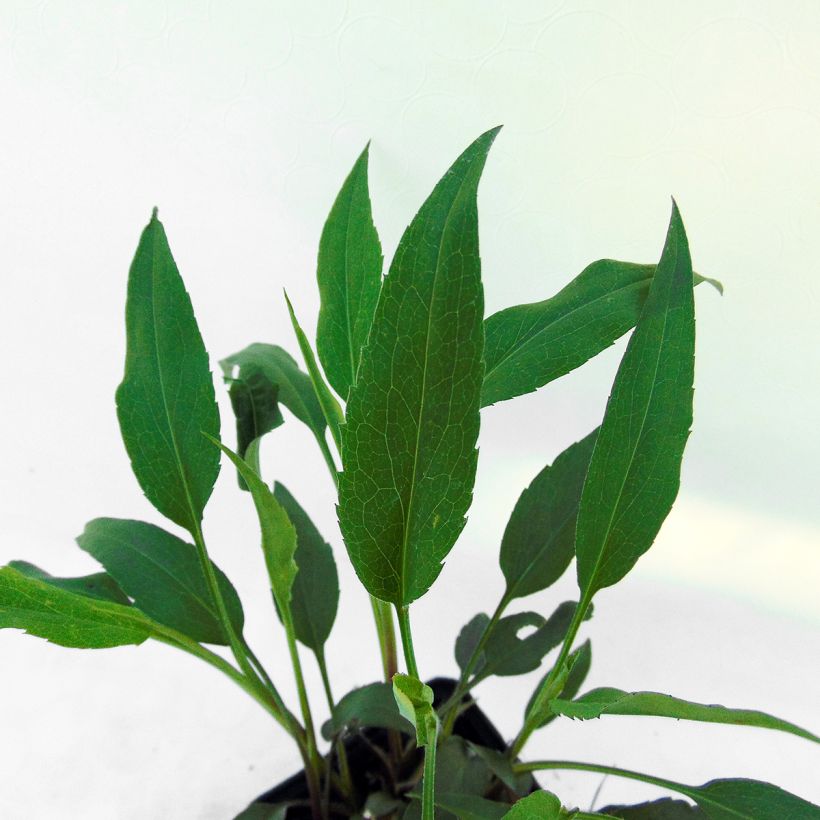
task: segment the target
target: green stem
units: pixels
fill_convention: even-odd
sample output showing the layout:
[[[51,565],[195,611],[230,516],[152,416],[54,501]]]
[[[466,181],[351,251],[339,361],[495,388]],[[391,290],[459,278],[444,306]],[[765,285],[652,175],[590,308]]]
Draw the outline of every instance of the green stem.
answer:
[[[510,601],[506,593],[505,593],[487,625],[462,672],[454,692],[441,709],[441,713],[444,717],[444,721],[442,733],[442,738],[446,739],[452,732],[455,721],[459,713],[459,707],[464,696],[471,688],[469,679],[493,631]]]
[[[396,607],[396,608],[405,660],[407,670],[408,674],[420,680],[418,669],[416,662],[409,618],[409,606]]]
[[[424,763],[422,793],[422,820],[435,820],[435,782],[436,760],[437,738],[435,734],[424,748]]]
[[[335,709],[335,702],[333,696],[328,673],[326,661],[323,648],[319,648],[315,653],[322,681],[325,694],[330,711],[332,716]]]
[[[555,761],[544,760],[512,765],[515,773],[529,773],[538,771],[558,769],[565,770],[576,770],[611,775],[639,781],[680,793],[695,800],[695,792],[692,787],[683,784],[631,770],[577,761]]]
[[[572,620],[566,634],[558,657],[550,672],[540,687],[525,722],[510,748],[509,757],[513,760],[518,757],[529,738],[538,727],[542,716],[540,708],[543,704],[539,703],[553,687],[568,657],[578,631],[583,621],[591,600],[591,595],[584,594],[577,606]]]

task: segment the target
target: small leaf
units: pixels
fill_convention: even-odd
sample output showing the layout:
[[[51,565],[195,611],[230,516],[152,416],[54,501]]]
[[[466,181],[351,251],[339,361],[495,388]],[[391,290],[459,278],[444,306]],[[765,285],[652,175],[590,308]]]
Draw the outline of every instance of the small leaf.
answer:
[[[463,528],[475,478],[481,382],[483,370],[483,295],[478,248],[477,188],[489,149],[497,133],[497,128],[479,137],[458,159],[434,189],[402,237],[380,295],[354,387],[350,391],[342,437],[343,472],[340,477],[339,522],[357,576],[373,596],[402,608],[423,595],[439,575],[443,562]]]
[[[518,795],[526,795],[532,791],[534,784],[534,778],[530,772],[516,773],[513,769],[513,764],[508,755],[500,751],[476,744],[470,743],[470,748],[483,760],[489,771],[513,792]]]
[[[117,410],[122,435],[135,475],[147,498],[163,515],[193,533],[200,527],[203,511],[212,491],[219,469],[218,455],[202,436],[202,432],[219,439],[220,422],[208,358],[194,315],[191,303],[171,253],[164,230],[155,213],[143,233],[129,273],[126,318],[127,347],[124,378],[116,393]]]
[[[517,801],[509,811],[503,816],[505,820],[561,820],[570,816],[562,808],[560,800],[552,793],[541,790],[533,793]]]
[[[482,407],[532,392],[578,367],[610,346],[637,323],[656,270],[656,265],[643,265],[604,259],[592,263],[556,295],[544,301],[510,307],[488,317],[485,322],[485,354],[486,366],[482,396]],[[694,274],[694,283],[709,282],[722,294],[723,290],[719,282]]]
[[[132,605],[130,599],[107,573],[102,572],[80,577],[55,577],[36,566],[24,561],[11,561],[8,566],[26,576],[71,592],[102,600],[106,600],[126,606]]]
[[[400,713],[403,717],[416,727],[416,742],[419,747],[435,744],[438,727],[438,717],[433,707],[434,694],[431,688],[413,676],[398,673],[393,676],[393,694]]]
[[[137,645],[142,643],[152,634],[152,624],[143,614],[134,608],[72,592],[58,586],[25,574],[9,566],[0,568],[0,628],[22,629],[28,633],[62,646],[76,648],[104,648],[125,645]]]
[[[609,715],[632,715],[664,717],[705,722],[740,725],[771,729],[786,732],[819,743],[820,738],[805,729],[760,711],[728,708],[720,705],[705,705],[682,700],[668,695],[651,692],[630,693],[614,688],[599,688],[591,691],[574,701],[556,699],[551,701],[550,708],[554,714],[584,720]]]
[[[702,820],[708,816],[698,808],[683,801],[666,798],[631,806],[608,806],[600,811],[624,820]]]
[[[223,628],[195,547],[157,526],[134,520],[100,518],[90,521],[77,539],[78,546],[95,558],[134,601],[134,605],[152,619],[184,634],[199,642],[225,645],[228,641]],[[221,570],[214,566],[217,582],[236,633],[241,634],[245,622],[242,606],[235,589]]]
[[[337,571],[331,547],[324,540],[307,514],[283,484],[275,483],[273,491],[274,496],[284,509],[297,533],[297,544],[294,559],[298,569],[292,590],[291,608],[296,638],[315,653],[321,653],[333,626],[337,611],[339,595],[339,584]]]
[[[524,674],[538,668],[545,655],[561,643],[572,620],[577,605],[573,602],[563,602],[548,620],[533,612],[521,613],[502,618],[496,626],[486,644],[484,652],[485,663],[476,667],[473,686],[491,675],[506,676]],[[527,626],[537,627],[533,633],[522,639],[517,634]]]
[[[287,802],[274,804],[254,802],[238,815],[233,820],[287,820],[288,811],[292,804]]]
[[[243,459],[247,459],[250,444],[282,424],[284,420],[278,405],[278,398],[279,387],[271,382],[260,369],[251,366],[244,369],[242,377],[230,379],[229,396],[236,420],[237,436],[237,452]],[[256,462],[248,462],[259,473],[258,449],[254,449]],[[240,489],[247,490],[244,480],[238,475]]]
[[[567,663],[568,670],[566,680],[560,693],[560,700],[571,700],[576,696],[588,674],[591,664],[591,642],[587,640],[573,652],[569,656]],[[547,672],[534,691],[528,703],[525,714],[531,713],[536,699],[546,682],[550,672]],[[557,718],[557,714],[549,713],[543,717],[537,728],[542,728]]]
[[[245,378],[249,370],[260,370],[270,383],[278,389],[278,401],[311,430],[316,438],[324,441],[325,419],[321,408],[315,394],[309,376],[302,371],[292,357],[282,348],[274,345],[255,343],[221,361],[220,365],[226,378]]]
[[[490,618],[485,613],[480,613],[475,616],[461,629],[455,644],[455,657],[459,667],[463,672],[473,654],[489,624]],[[482,651],[475,668],[479,668],[485,663],[485,656]]]
[[[321,302],[316,337],[318,354],[331,385],[344,400],[356,379],[361,351],[369,332],[380,290],[383,257],[378,235],[373,221],[368,184],[369,144],[359,157],[337,196],[326,222],[320,239],[317,273]]]
[[[452,735],[441,742],[437,751],[435,782],[441,785],[442,790],[455,794],[483,796],[492,781],[492,772],[485,761],[470,744],[457,735]]]
[[[673,207],[667,240],[642,313],[620,364],[592,455],[583,491],[576,526],[576,547],[578,578],[583,597],[589,600],[598,590],[619,582],[650,547],[677,494],[683,453],[692,420],[695,327],[692,271],[685,231],[677,207]]]
[[[213,443],[225,453],[237,469],[248,487],[255,505],[260,525],[262,540],[262,547],[274,599],[282,617],[290,620],[292,591],[298,568],[294,559],[297,542],[297,533],[284,508],[253,468],[225,445],[213,439]]]
[[[563,574],[574,556],[575,546],[575,526],[582,489],[597,434],[597,429],[581,440],[572,445],[557,457],[554,463],[541,471],[518,499],[504,533],[501,546],[500,564],[507,583],[505,600],[528,596],[550,586]]]
[[[337,702],[332,718],[322,726],[322,735],[327,741],[346,729],[354,729],[360,726],[393,729],[409,734],[415,730],[400,713],[390,683],[374,683],[355,689],[348,693]]]
[[[710,820],[793,820],[818,820],[820,816],[820,807],[785,791],[774,785],[764,782],[747,779],[723,779],[711,781],[699,787],[688,786],[680,791],[695,801]]]
[[[451,813],[459,820],[499,820],[506,816],[508,805],[471,794],[463,794],[436,790],[435,803],[436,807]]]

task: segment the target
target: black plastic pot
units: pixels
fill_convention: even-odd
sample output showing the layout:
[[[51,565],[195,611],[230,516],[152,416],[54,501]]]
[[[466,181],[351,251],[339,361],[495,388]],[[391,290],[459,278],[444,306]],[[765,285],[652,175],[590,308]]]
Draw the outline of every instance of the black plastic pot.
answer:
[[[367,728],[349,736],[344,741],[350,770],[356,791],[364,797],[382,788],[381,774],[383,770],[382,753],[386,753],[389,747],[388,733],[385,729]],[[304,804],[309,798],[306,775],[302,770],[258,797],[250,808],[235,820],[247,820],[264,815],[263,806],[299,801],[302,805],[290,806],[285,816],[287,820],[311,820],[312,816],[308,807]],[[478,706],[473,703],[461,713],[455,722],[453,733],[470,742],[501,752],[506,751],[507,747],[502,736]],[[439,706],[451,696],[457,681],[447,678],[436,678],[427,682],[434,692],[434,705]],[[417,767],[421,760],[420,750],[417,760],[411,761],[409,769]],[[331,820],[344,817],[331,812]],[[533,790],[538,788],[533,780]]]

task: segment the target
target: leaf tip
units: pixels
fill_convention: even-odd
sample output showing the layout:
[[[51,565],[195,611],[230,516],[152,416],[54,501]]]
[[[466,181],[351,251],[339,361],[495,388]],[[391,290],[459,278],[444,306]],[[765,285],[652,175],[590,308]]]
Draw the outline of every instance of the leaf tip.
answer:
[[[150,222],[158,222],[158,207],[154,206],[152,210]]]

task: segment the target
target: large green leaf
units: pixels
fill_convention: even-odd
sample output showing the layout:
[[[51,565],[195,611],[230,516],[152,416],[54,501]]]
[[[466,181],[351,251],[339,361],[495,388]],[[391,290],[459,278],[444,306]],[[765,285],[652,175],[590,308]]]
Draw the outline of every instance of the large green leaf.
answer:
[[[78,546],[96,559],[127,594],[134,599],[134,605],[152,619],[176,630],[199,642],[224,645],[228,642],[195,546],[152,524],[126,519],[100,518],[90,521],[77,539]],[[214,565],[215,574],[229,616],[236,632],[241,635],[244,623],[243,609],[235,589],[221,570]]]
[[[16,628],[62,646],[77,648],[102,648],[142,643],[152,634],[152,623],[136,608],[73,592],[19,571],[10,566],[0,568],[0,628]]]
[[[313,432],[316,437],[324,442],[325,419],[322,409],[317,399],[309,376],[300,369],[295,361],[285,350],[278,346],[260,343],[255,343],[221,361],[220,365],[226,378],[245,378],[249,371],[258,370],[262,372],[271,384],[279,390],[277,396],[280,404],[286,407]]]
[[[787,820],[820,820],[820,807],[768,783],[749,779],[723,779],[711,781],[699,787],[688,786],[677,788],[680,792],[694,800],[710,820]]]
[[[592,263],[556,295],[544,301],[514,306],[493,314],[485,322],[485,354],[486,368],[482,393],[482,407],[531,392],[578,367],[611,345],[637,323],[657,267],[605,259]],[[695,274],[695,285],[707,280],[722,293],[720,283]]]
[[[275,603],[287,625],[291,619],[291,606],[292,592],[298,568],[294,559],[297,543],[297,533],[284,508],[258,474],[251,466],[226,446],[214,440],[214,442],[230,459],[247,485],[253,499],[260,525],[263,552]]]
[[[322,735],[328,740],[346,729],[355,729],[359,727],[376,727],[399,730],[410,735],[414,727],[400,713],[390,684],[380,682],[367,685],[353,690],[342,697],[337,703],[332,716],[322,727]]]
[[[749,726],[776,730],[794,734],[820,744],[820,738],[805,729],[760,711],[729,708],[719,705],[706,705],[687,701],[668,695],[651,692],[639,692],[631,693],[613,688],[599,688],[590,691],[576,700],[555,699],[550,702],[550,709],[554,714],[583,720],[597,718],[603,715],[632,715],[666,717],[674,719]]]
[[[355,571],[366,588],[375,597],[403,607],[423,595],[439,575],[444,560],[464,526],[475,477],[481,384],[483,371],[483,296],[478,248],[477,188],[489,149],[497,133],[497,128],[477,138],[441,179],[403,235],[382,290],[355,384],[350,392],[342,451],[344,472],[340,477],[339,521]]]
[[[598,590],[616,583],[628,573],[640,556],[649,549],[678,492],[682,456],[692,421],[695,328],[692,267],[684,228],[677,207],[674,203],[665,246],[644,307],[618,370],[594,448],[582,494],[576,527],[576,549],[579,585],[587,601]]]
[[[537,791],[517,801],[513,806],[504,816],[504,820],[561,820],[569,816],[562,808],[560,800],[552,793],[545,791]]]
[[[509,600],[529,595],[549,587],[563,574],[574,556],[575,544],[575,526],[582,488],[597,434],[597,429],[580,441],[573,444],[558,456],[553,464],[544,468],[523,492],[516,503],[503,536],[500,555],[500,565],[507,583],[505,599]]]
[[[359,157],[337,196],[326,222],[320,239],[317,273],[321,301],[316,337],[318,354],[330,384],[342,398],[346,399],[350,388],[355,382],[362,348],[369,332],[380,290],[383,258],[378,234],[373,222],[368,185],[369,144]]]
[[[307,514],[283,484],[275,483],[273,490],[274,496],[284,509],[297,533],[297,544],[294,559],[298,569],[292,590],[291,608],[296,638],[316,653],[321,653],[329,635],[336,617],[339,595],[339,584],[337,571],[331,547],[324,540]]]
[[[669,798],[665,798],[658,800],[630,806],[619,805],[608,806],[600,811],[624,820],[703,820],[706,816],[697,806],[693,806],[686,802]]]
[[[107,573],[102,572],[80,577],[55,577],[38,567],[25,561],[10,561],[8,566],[29,578],[33,578],[62,589],[93,598],[109,601],[127,606],[131,604],[130,599]]]
[[[137,479],[149,501],[168,518],[193,533],[199,528],[203,511],[212,491],[219,469],[218,454],[203,437],[204,432],[218,439],[220,425],[208,357],[195,319],[191,303],[171,253],[164,230],[155,213],[143,232],[129,274],[126,310],[127,349],[124,378],[117,391],[116,400],[121,433]]]

